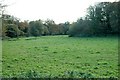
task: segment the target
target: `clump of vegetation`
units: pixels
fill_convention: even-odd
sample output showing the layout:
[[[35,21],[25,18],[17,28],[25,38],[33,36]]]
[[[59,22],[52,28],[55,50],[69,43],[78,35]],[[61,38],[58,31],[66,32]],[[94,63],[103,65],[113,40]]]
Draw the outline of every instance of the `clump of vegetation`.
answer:
[[[48,51],[48,49],[44,49],[44,51]]]
[[[74,78],[72,79],[77,78],[94,78],[94,76],[92,74],[88,73],[81,72],[73,71],[68,71],[61,75],[60,74],[57,76],[50,74],[44,74],[37,72],[33,70],[31,70],[25,73],[21,73],[20,75],[17,76],[20,78],[72,78],[70,79]]]
[[[108,65],[108,62],[102,61],[104,62],[98,62],[98,65]]]
[[[57,53],[55,50],[53,53]]]
[[[92,74],[88,73],[81,72],[73,71],[67,71],[65,74],[66,77],[69,78],[94,78],[94,76]]]
[[[37,72],[33,70],[29,70],[29,71],[25,73],[20,73],[22,74],[18,75],[18,77],[23,78],[40,78],[41,77],[40,73]]]
[[[13,61],[18,61],[18,59],[16,58],[14,58]]]
[[[96,53],[101,53],[98,51],[96,51]]]

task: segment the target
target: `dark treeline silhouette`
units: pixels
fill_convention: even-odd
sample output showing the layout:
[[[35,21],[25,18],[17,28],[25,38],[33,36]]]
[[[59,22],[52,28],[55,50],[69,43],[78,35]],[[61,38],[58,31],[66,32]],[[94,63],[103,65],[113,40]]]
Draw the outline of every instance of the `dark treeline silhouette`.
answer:
[[[88,13],[85,18],[86,19],[82,19],[82,18],[77,20],[77,22],[73,23],[69,29],[69,36],[100,36],[115,35],[119,34],[120,32],[119,33],[120,27],[120,2],[112,2],[114,3],[106,2],[102,2],[100,3],[99,3],[93,6],[91,6],[87,9]]]
[[[20,20],[13,16],[3,14],[1,19],[3,19],[2,22],[2,36],[3,38],[8,37],[12,38],[22,36],[37,36],[54,35],[66,35],[66,34],[70,36],[70,37],[79,36],[100,36],[115,35],[119,34],[120,26],[120,1],[118,2],[101,2],[93,6],[91,6],[86,10],[88,11],[86,16],[84,17],[86,18],[81,18],[77,20],[77,21],[70,24],[69,22],[68,22],[57,24],[52,20],[47,19],[46,21],[39,20],[33,21],[28,22],[28,21],[21,22]]]

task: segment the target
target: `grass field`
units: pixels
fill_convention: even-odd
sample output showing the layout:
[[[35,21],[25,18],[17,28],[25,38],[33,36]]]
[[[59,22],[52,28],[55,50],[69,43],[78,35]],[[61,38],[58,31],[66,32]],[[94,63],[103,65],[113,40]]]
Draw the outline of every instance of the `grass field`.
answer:
[[[39,37],[35,38],[33,37],[16,39],[6,40],[5,39],[2,43],[2,69],[3,70],[2,77],[50,77],[90,77],[101,78],[118,77],[118,41],[117,37],[102,37],[80,38],[74,37],[76,38],[65,36],[42,36],[44,37]]]

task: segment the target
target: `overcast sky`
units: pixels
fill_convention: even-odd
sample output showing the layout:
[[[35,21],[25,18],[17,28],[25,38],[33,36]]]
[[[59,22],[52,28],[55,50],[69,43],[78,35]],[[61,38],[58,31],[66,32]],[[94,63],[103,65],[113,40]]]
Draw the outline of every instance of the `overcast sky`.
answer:
[[[111,1],[111,2],[116,0],[5,0],[5,4],[6,3],[9,5],[11,5],[6,8],[6,12],[11,15],[15,15],[13,16],[20,18],[22,20],[37,20],[39,19],[46,20],[47,18],[52,19],[57,23],[61,23],[66,21],[70,21],[71,22],[75,21],[79,18],[84,16],[86,13],[86,8],[88,8],[90,4],[91,5],[95,4],[96,2]]]

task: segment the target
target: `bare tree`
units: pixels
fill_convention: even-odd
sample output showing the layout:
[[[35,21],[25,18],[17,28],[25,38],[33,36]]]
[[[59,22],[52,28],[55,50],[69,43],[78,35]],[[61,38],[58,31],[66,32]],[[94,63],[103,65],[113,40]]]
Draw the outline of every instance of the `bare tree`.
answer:
[[[5,9],[8,5],[6,5],[2,2],[4,2],[4,0],[0,0],[0,37],[3,37],[2,36],[2,29],[4,18],[3,16]],[[0,38],[0,39],[1,39],[2,38]]]

